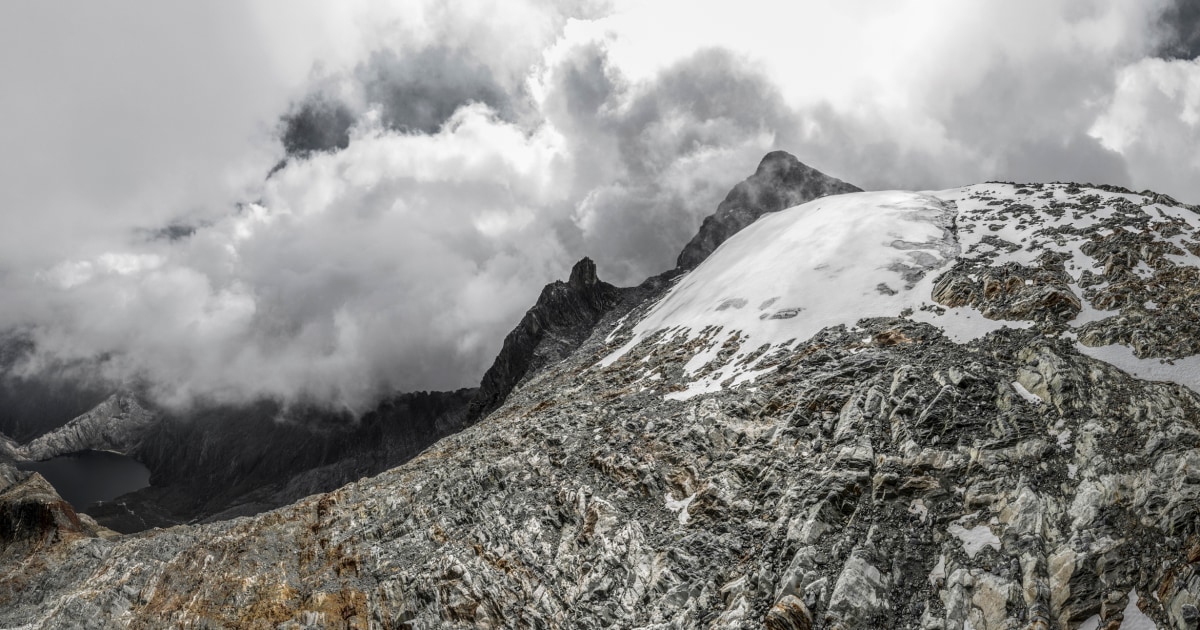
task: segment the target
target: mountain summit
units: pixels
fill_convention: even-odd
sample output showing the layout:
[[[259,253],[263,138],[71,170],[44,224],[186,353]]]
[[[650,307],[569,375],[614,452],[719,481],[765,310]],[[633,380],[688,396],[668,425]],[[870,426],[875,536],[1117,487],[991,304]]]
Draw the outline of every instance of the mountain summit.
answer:
[[[690,272],[621,291],[601,284],[584,261],[568,282],[549,286],[539,303],[571,306],[528,315],[529,326],[515,330],[513,369],[500,371],[507,392],[493,412],[392,470],[254,517],[117,537],[79,516],[77,527],[46,517],[45,533],[21,518],[62,507],[39,480],[1,474],[0,522],[23,524],[0,550],[0,626],[683,628],[841,629],[1194,628],[1200,621],[1200,362],[1195,345],[1200,261],[1200,209],[1149,193],[1069,184],[987,183],[942,191],[853,193],[825,197],[776,211],[727,238]]]
[[[773,151],[764,157],[753,175],[735,186],[717,208],[715,213],[705,218],[698,232],[680,253],[676,264],[679,269],[688,270],[695,268],[726,240],[765,214],[779,211],[824,196],[862,191],[856,187],[829,176],[800,162],[796,157],[784,151]]]

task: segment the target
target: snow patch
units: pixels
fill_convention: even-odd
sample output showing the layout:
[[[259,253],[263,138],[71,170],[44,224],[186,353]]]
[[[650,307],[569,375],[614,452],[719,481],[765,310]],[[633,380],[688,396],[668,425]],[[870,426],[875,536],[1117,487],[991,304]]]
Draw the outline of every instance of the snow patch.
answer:
[[[666,508],[670,511],[678,513],[678,520],[681,525],[686,525],[690,518],[688,511],[689,506],[695,499],[697,495],[695,493],[681,500],[675,500],[670,492],[665,495],[666,503]]]
[[[999,538],[994,534],[988,525],[979,525],[971,529],[964,528],[958,521],[948,525],[947,532],[959,539],[967,556],[972,559],[985,547],[991,547],[997,551],[1001,549]]]
[[[1011,386],[1020,397],[1034,405],[1041,405],[1044,401],[1038,396],[1027,389],[1017,381],[1011,382]]]
[[[1061,450],[1070,450],[1072,446],[1072,432],[1070,429],[1066,429],[1057,435],[1057,444]]]
[[[1142,359],[1135,356],[1131,348],[1121,345],[1090,347],[1077,342],[1075,346],[1080,353],[1110,364],[1134,376],[1145,380],[1173,382],[1187,387],[1200,394],[1200,354],[1180,359],[1167,360],[1154,358],[1150,359]]]
[[[1137,605],[1139,598],[1135,589],[1128,592],[1128,603],[1123,612],[1123,618],[1119,628],[1123,630],[1156,630],[1158,627],[1151,618],[1145,615]],[[1080,624],[1079,630],[1098,630],[1101,621],[1099,615],[1094,615]]]
[[[1013,321],[988,319],[979,310],[969,306],[946,309],[944,313],[940,314],[931,310],[918,310],[908,317],[912,320],[930,324],[942,329],[945,335],[956,343],[964,343],[981,338],[992,332],[1007,328],[1022,329],[1029,328],[1033,323],[1029,321]]]
[[[945,579],[946,575],[945,565],[946,559],[944,554],[941,554],[937,563],[929,574],[928,579],[933,589],[937,590],[937,582]]]
[[[928,518],[928,509],[921,498],[918,498],[913,500],[908,509],[909,513],[916,515],[919,520],[923,523],[927,522]]]

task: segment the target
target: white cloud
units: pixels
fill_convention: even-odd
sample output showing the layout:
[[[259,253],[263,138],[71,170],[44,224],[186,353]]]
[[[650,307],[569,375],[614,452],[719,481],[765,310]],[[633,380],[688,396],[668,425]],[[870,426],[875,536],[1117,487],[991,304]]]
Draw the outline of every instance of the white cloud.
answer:
[[[1091,131],[1108,148],[1125,156],[1137,186],[1175,194],[1185,201],[1200,202],[1200,114],[1200,60],[1179,60],[1145,59],[1124,68],[1119,72],[1116,89],[1109,106],[1095,122]]]

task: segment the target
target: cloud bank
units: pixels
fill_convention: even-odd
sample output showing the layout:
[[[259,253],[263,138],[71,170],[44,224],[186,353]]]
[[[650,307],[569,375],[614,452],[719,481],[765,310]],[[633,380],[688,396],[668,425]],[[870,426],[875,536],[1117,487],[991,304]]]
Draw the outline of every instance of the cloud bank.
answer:
[[[474,384],[545,282],[564,277],[575,259],[592,256],[605,280],[629,285],[671,266],[679,250],[733,184],[750,174],[764,153],[781,147],[821,170],[867,189],[948,187],[989,179],[1094,181],[1162,191],[1186,201],[1200,202],[1200,61],[1195,60],[1195,12],[1187,3],[1065,0],[970,3],[920,0],[801,3],[785,15],[770,1],[701,7],[693,2],[613,3],[482,2],[275,3],[192,8],[117,4],[114,8],[6,6],[0,19],[0,58],[19,97],[0,103],[4,124],[0,229],[0,327],[31,337],[38,351],[15,369],[28,375],[69,364],[118,385],[141,382],[165,404],[185,404],[197,397],[229,401],[304,399],[361,411],[390,391],[450,388]]]

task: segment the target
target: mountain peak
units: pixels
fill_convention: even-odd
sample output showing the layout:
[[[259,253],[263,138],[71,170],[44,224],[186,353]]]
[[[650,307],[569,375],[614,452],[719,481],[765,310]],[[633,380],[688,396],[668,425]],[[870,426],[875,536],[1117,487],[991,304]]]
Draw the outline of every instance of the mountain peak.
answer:
[[[528,375],[545,365],[561,360],[577,348],[591,333],[597,322],[619,299],[620,289],[598,279],[595,262],[585,256],[574,265],[567,282],[555,281],[545,286],[538,300],[506,338],[501,351],[482,379],[478,395],[472,402],[468,419],[476,421],[501,405],[510,392]]]
[[[762,158],[756,171],[756,174],[765,172],[772,169],[785,168],[793,168],[797,166],[805,168],[811,168],[801,162],[792,154],[783,150],[776,150],[768,153]]]
[[[575,264],[572,269],[567,284],[574,288],[584,288],[596,284],[598,281],[596,266],[593,260],[588,257],[584,257]]]
[[[187,525],[108,541],[82,527],[42,527],[71,513],[38,481],[8,490],[0,463],[0,553],[11,560],[0,576],[0,627],[185,624],[197,618],[215,626],[248,627],[264,618],[279,626],[534,626],[710,627],[827,628],[1195,627],[1200,591],[1194,578],[1200,508],[1200,377],[1200,207],[1170,205],[1155,197],[1070,184],[987,184],[930,192],[880,191],[820,199],[755,221],[688,274],[665,274],[646,287],[619,290],[593,278],[591,261],[580,261],[571,281],[552,282],[510,337],[482,386],[475,412],[489,415],[401,466],[266,514],[227,523]]]
[[[754,174],[734,187],[718,207],[716,212],[705,219],[695,237],[684,247],[677,260],[677,268],[687,270],[694,268],[702,262],[726,240],[764,214],[775,212],[825,196],[862,191],[857,187],[829,176],[805,164],[786,151],[778,150],[766,154],[760,162]]]

